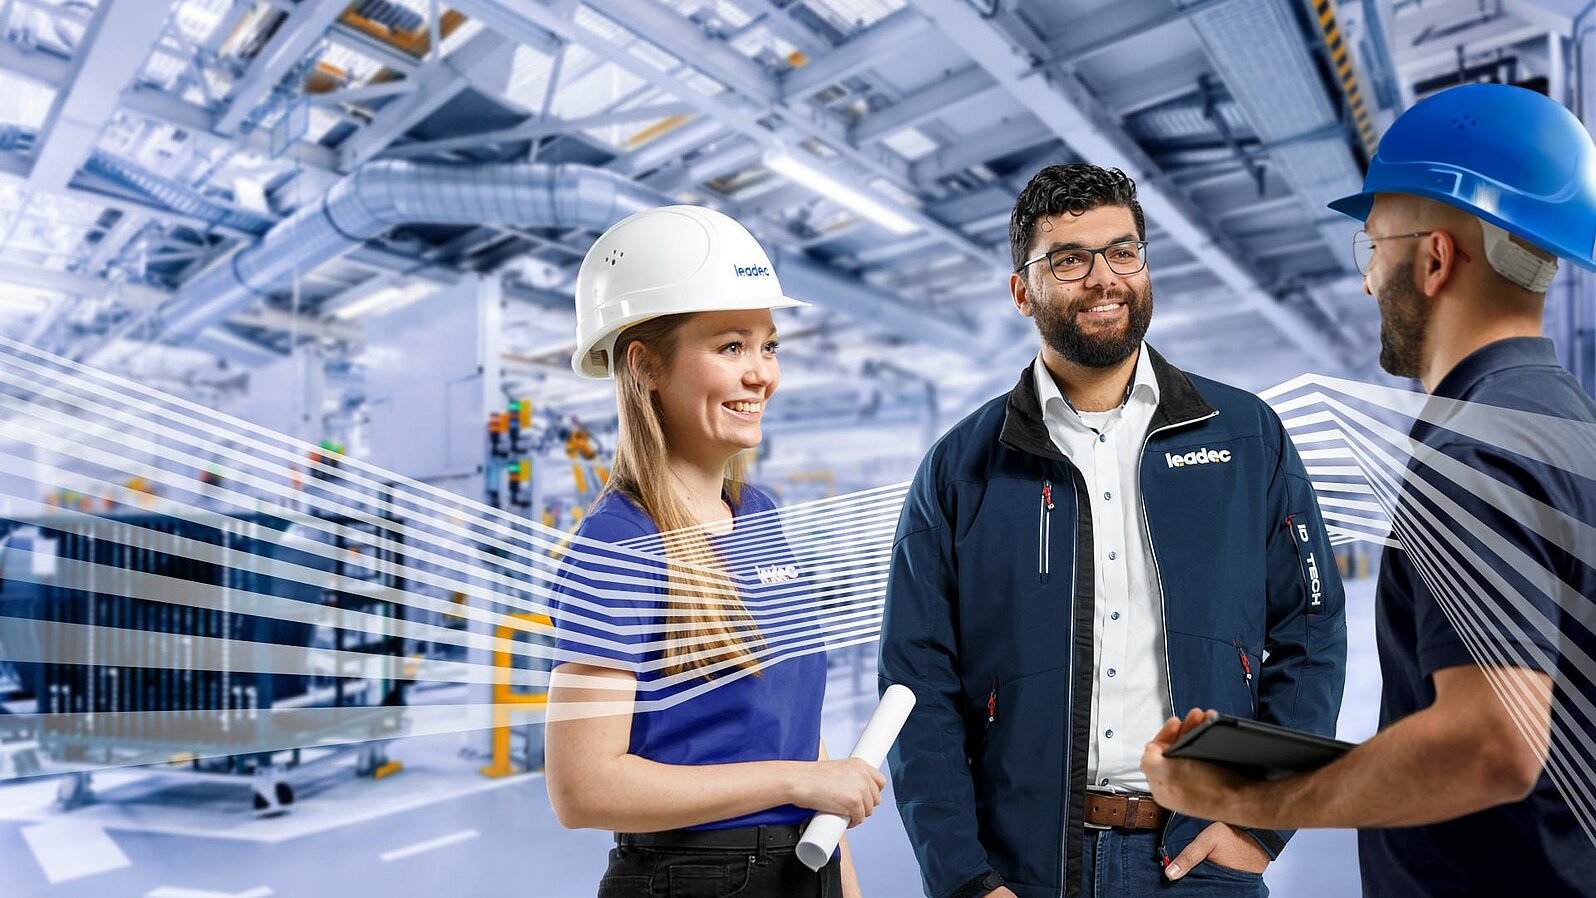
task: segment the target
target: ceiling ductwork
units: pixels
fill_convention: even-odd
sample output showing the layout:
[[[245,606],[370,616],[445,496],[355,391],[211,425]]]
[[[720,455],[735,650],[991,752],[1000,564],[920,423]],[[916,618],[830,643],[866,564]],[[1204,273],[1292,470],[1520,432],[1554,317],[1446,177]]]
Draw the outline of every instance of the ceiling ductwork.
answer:
[[[322,198],[275,225],[256,244],[217,261],[183,287],[158,312],[160,339],[169,343],[187,343],[212,326],[293,283],[293,279],[403,224],[501,225],[522,228],[580,229],[599,233],[628,214],[675,201],[607,170],[575,164],[491,164],[468,166],[390,160],[367,164],[334,185]],[[771,253],[789,290],[813,302],[891,328],[907,338],[965,352],[975,351],[969,325],[917,307],[797,253]]]

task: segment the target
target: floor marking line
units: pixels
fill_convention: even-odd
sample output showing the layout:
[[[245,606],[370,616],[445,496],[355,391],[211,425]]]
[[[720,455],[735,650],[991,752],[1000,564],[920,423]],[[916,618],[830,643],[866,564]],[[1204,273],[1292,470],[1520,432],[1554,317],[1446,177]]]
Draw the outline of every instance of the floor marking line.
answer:
[[[130,861],[110,835],[100,826],[78,821],[53,821],[22,828],[21,834],[51,885],[131,866]]]
[[[380,859],[385,862],[390,862],[460,842],[466,841],[477,837],[479,834],[474,828],[461,831],[379,854]]]
[[[169,886],[161,886],[146,893],[144,898],[268,898],[275,893],[270,887],[262,886],[246,891],[233,893],[217,891],[192,889]]]

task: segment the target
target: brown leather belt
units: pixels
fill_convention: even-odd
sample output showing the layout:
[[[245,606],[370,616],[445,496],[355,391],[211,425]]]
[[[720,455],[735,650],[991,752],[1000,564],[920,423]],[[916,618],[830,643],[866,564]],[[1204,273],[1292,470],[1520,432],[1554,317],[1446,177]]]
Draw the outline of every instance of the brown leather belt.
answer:
[[[1095,828],[1115,828],[1137,830],[1161,829],[1171,813],[1156,803],[1151,796],[1126,793],[1116,794],[1096,792],[1087,792],[1084,818],[1087,826]]]

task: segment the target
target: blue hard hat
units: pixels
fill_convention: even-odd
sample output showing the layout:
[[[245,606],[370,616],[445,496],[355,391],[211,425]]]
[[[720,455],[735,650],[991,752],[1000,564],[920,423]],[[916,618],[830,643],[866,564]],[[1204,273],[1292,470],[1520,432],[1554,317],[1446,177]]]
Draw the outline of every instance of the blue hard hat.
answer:
[[[1583,124],[1561,104],[1533,90],[1500,84],[1472,84],[1449,89],[1422,100],[1399,116],[1382,137],[1360,193],[1331,202],[1328,207],[1360,221],[1366,220],[1376,193],[1416,195],[1447,203],[1500,227],[1531,244],[1588,269],[1596,270],[1596,148]]]

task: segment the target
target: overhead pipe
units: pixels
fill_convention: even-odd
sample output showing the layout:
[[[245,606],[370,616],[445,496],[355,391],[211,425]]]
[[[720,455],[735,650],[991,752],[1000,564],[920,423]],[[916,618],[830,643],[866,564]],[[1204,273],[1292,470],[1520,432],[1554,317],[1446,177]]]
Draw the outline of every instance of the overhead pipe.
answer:
[[[181,288],[158,312],[163,341],[182,342],[291,283],[293,279],[398,226],[412,223],[603,229],[626,215],[661,203],[661,199],[615,174],[583,166],[494,164],[468,167],[393,160],[368,163],[333,185],[327,192],[272,228],[258,243],[217,261]]]
[[[462,166],[393,160],[369,163],[333,186],[320,200],[280,222],[215,202],[187,186],[144,169],[127,160],[96,151],[85,168],[167,208],[243,232],[264,235],[258,244],[219,260],[171,297],[160,309],[161,339],[172,344],[190,342],[202,331],[290,283],[292,279],[400,225],[421,223],[477,225],[500,224],[533,228],[580,228],[599,232],[630,213],[676,201],[611,171],[575,164],[501,164]],[[770,246],[772,260],[791,294],[896,330],[910,340],[975,353],[973,325],[911,305],[860,280],[797,253]],[[20,149],[35,137],[27,128],[0,126],[0,149]],[[546,305],[549,297],[539,292],[535,298]]]
[[[227,328],[218,327],[197,336],[192,345],[196,348],[209,352],[223,359],[237,362],[247,367],[255,367],[278,361],[286,357],[284,353],[239,335]]]
[[[321,198],[274,226],[258,243],[217,261],[185,285],[157,313],[160,340],[181,343],[289,284],[296,275],[307,272],[398,226],[409,224],[493,225],[602,231],[628,214],[676,201],[608,170],[574,164],[488,164],[467,166],[386,159],[365,165],[335,184]],[[775,251],[771,257],[788,291],[799,297],[895,329],[909,339],[937,344],[967,353],[976,351],[970,325],[910,304],[800,254]]]

